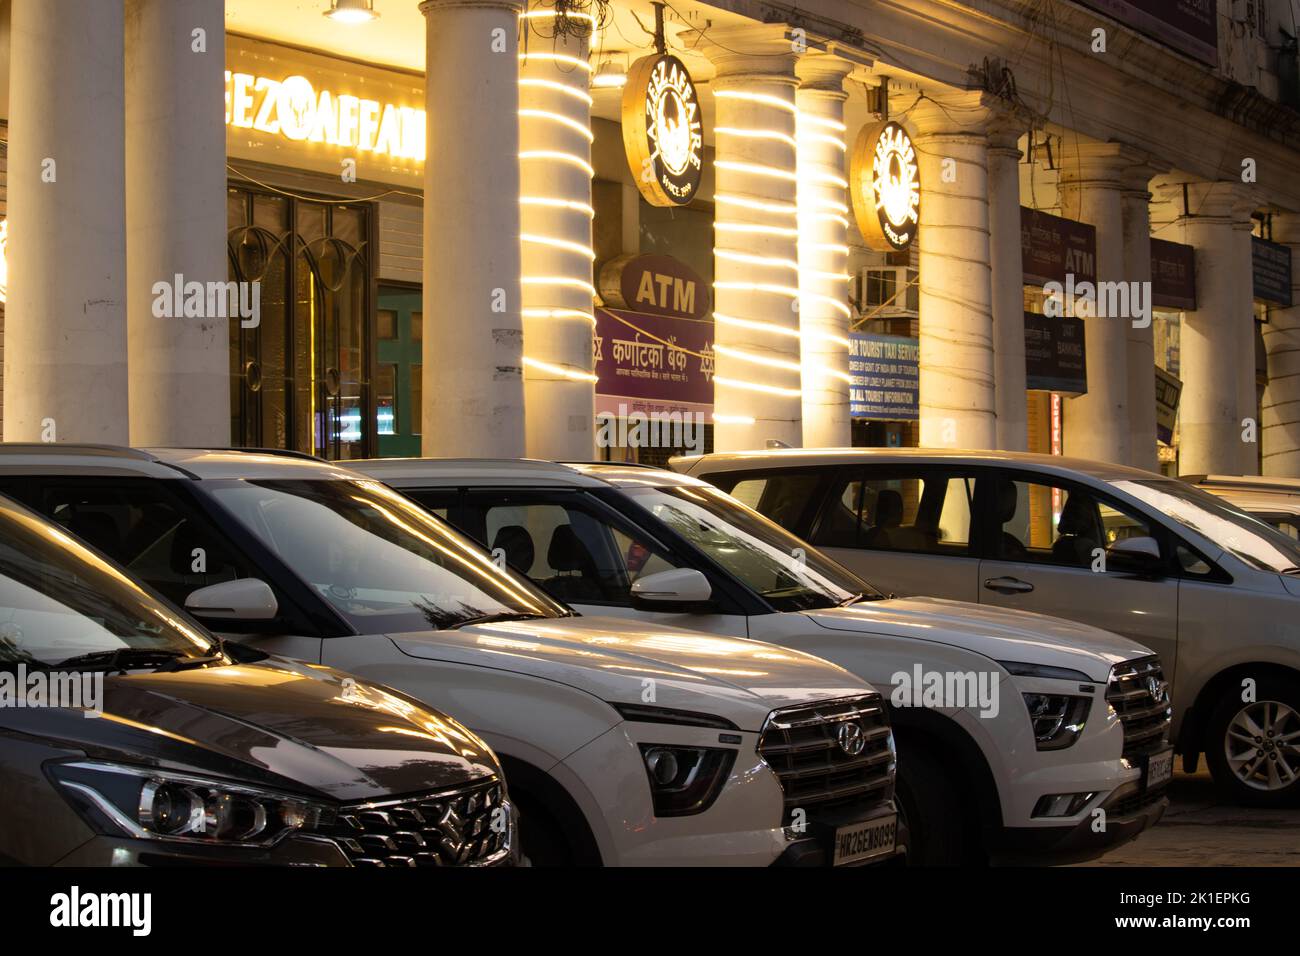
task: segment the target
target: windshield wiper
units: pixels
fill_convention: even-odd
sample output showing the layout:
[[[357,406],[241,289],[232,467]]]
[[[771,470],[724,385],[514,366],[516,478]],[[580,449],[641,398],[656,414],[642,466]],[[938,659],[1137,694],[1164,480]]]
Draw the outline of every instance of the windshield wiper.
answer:
[[[1282,569],[1280,573],[1285,574],[1293,575],[1300,574],[1300,567],[1290,567],[1288,568]]]
[[[868,592],[864,591],[851,595],[850,597],[839,603],[838,607],[847,607],[861,602],[887,600],[887,595],[877,592]]]
[[[526,620],[544,618],[543,614],[532,612],[502,612],[471,617],[458,620],[448,625],[445,629],[457,629],[463,626],[506,621]]]
[[[124,671],[133,668],[157,667],[185,657],[184,652],[172,649],[149,649],[123,647],[115,649],[93,652],[68,658],[52,666],[55,669]]]

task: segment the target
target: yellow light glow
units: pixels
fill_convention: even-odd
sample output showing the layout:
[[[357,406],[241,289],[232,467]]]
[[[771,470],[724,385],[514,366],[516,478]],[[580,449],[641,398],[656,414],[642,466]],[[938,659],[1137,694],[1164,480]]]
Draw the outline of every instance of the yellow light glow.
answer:
[[[542,119],[562,125],[576,132],[582,136],[590,143],[594,142],[594,136],[589,127],[567,116],[551,111],[527,108],[518,110],[518,116],[526,118]]]
[[[801,185],[811,185],[815,184],[831,186],[841,189],[847,189],[849,185],[847,180],[841,176],[827,172],[806,171],[800,174],[799,180]]]
[[[755,292],[764,292],[798,298],[800,294],[799,290],[793,287],[775,284],[761,283],[755,283],[744,281],[715,281],[712,286],[716,289]]]
[[[556,320],[574,318],[586,321],[594,326],[596,322],[595,315],[578,309],[562,308],[524,308],[520,311],[524,318],[550,319]]]
[[[798,230],[794,228],[770,226],[746,223],[735,223],[722,221],[713,223],[716,231],[768,235],[797,238]]]
[[[756,421],[753,417],[740,415],[736,415],[720,414],[716,412],[712,414],[712,418],[715,423],[722,424],[754,425]]]
[[[561,63],[584,70],[588,73],[592,72],[592,68],[588,62],[570,55],[558,53],[529,51],[530,52],[519,54],[519,60],[526,65],[529,60],[546,60]]]
[[[715,384],[719,384],[740,389],[789,397],[798,397],[802,395],[801,389],[795,388],[787,388],[756,383],[715,375],[714,380]]]
[[[783,132],[767,129],[753,129],[729,127],[715,127],[714,133],[735,136],[740,138],[759,139],[778,141],[788,145],[792,148],[798,149],[795,138]]]
[[[716,203],[732,205],[747,209],[786,215],[797,215],[798,209],[796,203],[790,203],[755,199],[734,194],[722,193],[717,193],[714,198]]]
[[[538,360],[525,356],[522,361],[524,366],[575,381],[589,382],[593,383],[597,381],[597,376],[591,373],[564,366],[556,365]]]
[[[537,78],[521,78],[518,82],[520,87],[548,89],[563,93],[583,101],[588,106],[594,105],[594,100],[586,91],[564,83],[552,80]]]
[[[779,359],[763,356],[715,343],[714,348],[715,352],[721,355],[726,355],[733,358],[753,364],[797,372],[802,372],[802,365],[798,362]]]
[[[831,146],[843,151],[847,152],[847,144],[843,139],[831,134],[818,133],[801,130],[798,135],[799,141],[803,143],[823,143]]]
[[[801,276],[829,281],[846,281],[852,278],[850,274],[816,270],[809,268],[804,268],[801,272]]]
[[[596,255],[592,248],[583,244],[553,237],[526,233],[519,236],[522,242],[549,246],[582,255],[594,262]]]
[[[559,151],[543,150],[533,150],[531,151],[523,151],[518,154],[520,160],[548,160],[567,163],[583,169],[589,176],[594,177],[595,173],[594,168],[585,160],[575,155]]]
[[[799,177],[789,169],[766,164],[754,163],[726,160],[715,160],[714,166],[718,169],[740,172],[754,175],[780,179],[796,183]]]
[[[714,252],[715,258],[767,267],[789,269],[797,272],[800,264],[787,258],[780,257],[759,255],[715,248]]]
[[[560,15],[560,11],[545,9],[537,9],[519,13],[520,19],[554,18]],[[566,9],[563,14],[567,19],[586,20],[594,26],[596,22],[594,15],[584,12],[575,11],[571,9]]]
[[[569,210],[583,213],[590,218],[594,218],[595,212],[594,208],[589,204],[576,201],[552,197],[534,196],[521,196],[519,201],[521,205],[537,206]]]
[[[596,293],[596,289],[591,283],[584,280],[566,276],[523,276],[520,282],[524,285],[549,286],[555,286],[577,288],[587,292],[594,297]]]
[[[774,95],[747,91],[719,89],[713,92],[716,99],[731,99],[762,104],[783,110],[795,115],[799,114],[798,109],[792,101],[781,98]]]
[[[800,249],[803,250],[849,255],[851,250],[847,245],[832,243],[800,242]]]

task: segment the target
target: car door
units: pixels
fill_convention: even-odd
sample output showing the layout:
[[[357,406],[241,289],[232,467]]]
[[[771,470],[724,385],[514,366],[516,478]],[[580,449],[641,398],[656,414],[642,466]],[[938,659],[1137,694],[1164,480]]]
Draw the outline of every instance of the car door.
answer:
[[[974,602],[978,564],[972,547],[974,472],[958,467],[862,464],[833,468],[817,488],[814,506],[801,527],[787,527],[879,589],[901,596],[930,595]],[[789,472],[766,475],[744,474],[726,491],[782,524],[778,501],[807,501],[812,488],[800,485],[809,472]]]
[[[722,613],[691,614],[655,612],[632,607],[629,589],[637,579],[660,571],[689,566],[651,533],[592,496],[577,490],[474,489],[467,492],[453,517],[459,528],[482,543],[514,569],[524,574],[554,598],[587,615],[626,617],[737,637],[748,637],[746,616],[727,609]]]
[[[1177,658],[1178,572],[1170,539],[1161,526],[1133,506],[1092,485],[1019,470],[989,472],[979,479],[983,516],[988,528],[979,573],[981,603],[1042,613],[1078,621],[1130,637],[1154,650],[1161,658],[1168,679],[1173,679]],[[1151,538],[1160,546],[1161,558],[1158,568],[1141,570],[1106,550],[1123,538]]]

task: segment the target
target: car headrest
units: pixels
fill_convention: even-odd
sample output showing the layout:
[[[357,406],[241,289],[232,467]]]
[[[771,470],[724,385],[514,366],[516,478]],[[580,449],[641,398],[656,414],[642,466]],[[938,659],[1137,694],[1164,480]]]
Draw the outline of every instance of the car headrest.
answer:
[[[902,496],[898,491],[887,489],[879,492],[876,501],[875,526],[888,528],[900,526],[904,512],[904,504]]]
[[[110,557],[119,558],[122,545],[122,538],[116,523],[110,515],[99,512],[84,512],[78,511],[73,514],[67,524],[68,531]]]
[[[1008,480],[1001,480],[998,486],[996,504],[999,522],[1004,524],[1014,518],[1018,505],[1018,492],[1015,482]]]
[[[531,535],[525,527],[517,525],[508,525],[500,528],[494,536],[491,546],[492,551],[500,550],[504,553],[507,563],[525,574],[531,567],[535,558],[535,546]]]
[[[570,525],[558,525],[554,530],[548,547],[547,562],[551,568],[557,571],[572,571],[585,572],[593,569],[594,563],[589,553]]]
[[[1095,530],[1094,519],[1096,506],[1089,496],[1076,492],[1070,492],[1064,504],[1058,523],[1058,534],[1063,535],[1091,535]]]

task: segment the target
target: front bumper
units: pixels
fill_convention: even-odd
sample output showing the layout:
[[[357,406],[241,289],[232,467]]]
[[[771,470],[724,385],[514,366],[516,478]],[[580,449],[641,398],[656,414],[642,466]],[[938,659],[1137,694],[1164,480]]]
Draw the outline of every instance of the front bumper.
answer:
[[[799,835],[771,865],[778,867],[826,867],[832,865],[834,857],[834,840],[837,827],[857,823],[863,823],[897,812],[892,801],[874,808],[865,815],[857,814],[840,819],[822,818],[810,823],[807,834]],[[904,861],[907,853],[908,829],[899,814],[898,818],[894,852],[889,857],[874,859],[850,866],[877,866]]]
[[[1118,788],[1105,800],[1076,823],[1060,827],[1009,827],[999,831],[990,852],[990,861],[1004,865],[1057,865],[1087,861],[1130,841],[1160,820],[1169,802],[1164,790],[1143,794],[1140,782],[1131,782]],[[1102,829],[1095,809],[1105,810],[1105,825]]]

